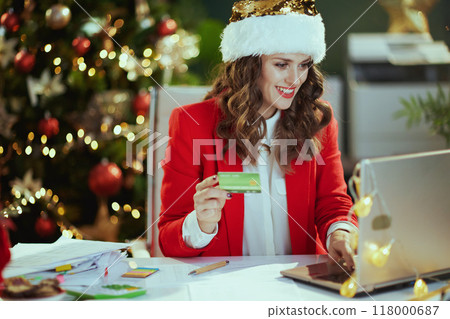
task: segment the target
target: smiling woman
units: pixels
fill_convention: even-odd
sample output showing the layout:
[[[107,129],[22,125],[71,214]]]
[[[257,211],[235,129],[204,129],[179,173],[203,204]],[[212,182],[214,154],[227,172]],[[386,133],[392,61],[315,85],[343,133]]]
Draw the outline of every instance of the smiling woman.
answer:
[[[325,57],[324,25],[313,1],[293,0],[250,0],[235,2],[230,23],[222,34],[223,69],[203,102],[177,108],[173,111],[169,123],[170,140],[163,165],[164,175],[161,191],[162,204],[159,223],[161,251],[167,256],[280,255],[324,253],[324,246],[334,259],[344,258],[349,267],[353,266],[352,251],[350,247],[351,238],[357,230],[355,216],[349,213],[352,202],[347,194],[337,142],[337,123],[327,102],[319,100],[323,93],[323,78],[316,64]],[[262,194],[232,194],[219,187],[218,172],[259,173]],[[308,146],[308,152],[303,152],[304,146]]]
[[[286,110],[291,106],[294,97],[302,85],[306,80],[308,73],[308,69],[311,64],[311,58],[301,53],[265,55],[261,57],[262,66],[261,75],[257,82],[263,96],[263,106],[257,111],[266,119],[271,117],[275,113],[277,109],[282,110]]]

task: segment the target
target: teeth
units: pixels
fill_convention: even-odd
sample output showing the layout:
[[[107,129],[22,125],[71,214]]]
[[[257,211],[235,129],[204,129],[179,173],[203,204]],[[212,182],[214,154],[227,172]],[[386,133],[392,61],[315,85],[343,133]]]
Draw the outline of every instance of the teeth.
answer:
[[[277,89],[283,92],[283,93],[290,94],[295,90],[293,89],[286,89],[281,87],[277,87]]]

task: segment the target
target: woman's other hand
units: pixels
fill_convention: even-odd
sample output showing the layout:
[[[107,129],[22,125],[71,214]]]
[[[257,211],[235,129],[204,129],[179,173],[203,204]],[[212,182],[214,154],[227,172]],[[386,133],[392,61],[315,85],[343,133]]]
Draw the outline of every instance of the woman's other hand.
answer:
[[[355,264],[353,258],[354,252],[351,246],[353,233],[339,229],[335,231],[330,235],[329,251],[329,255],[337,262],[342,258],[343,258],[349,270],[355,270]]]
[[[216,223],[220,221],[223,208],[227,199],[231,199],[232,195],[226,191],[217,187],[218,181],[218,177],[215,175],[207,178],[198,184],[196,186],[196,192],[193,197],[194,201],[194,208],[196,211],[197,219],[201,230],[206,233],[210,234],[214,232]]]

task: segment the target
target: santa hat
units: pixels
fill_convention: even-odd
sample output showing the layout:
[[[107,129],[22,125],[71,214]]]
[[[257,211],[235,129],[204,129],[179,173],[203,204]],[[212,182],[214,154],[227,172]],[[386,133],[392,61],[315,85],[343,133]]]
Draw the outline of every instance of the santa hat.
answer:
[[[233,6],[230,22],[221,35],[222,40],[220,48],[222,53],[224,62],[230,62],[246,56],[259,56],[263,54],[267,55],[279,53],[295,53],[299,52],[311,56],[315,64],[321,62],[325,56],[326,47],[325,40],[325,30],[322,18],[315,6],[315,0],[248,0],[236,2]]]

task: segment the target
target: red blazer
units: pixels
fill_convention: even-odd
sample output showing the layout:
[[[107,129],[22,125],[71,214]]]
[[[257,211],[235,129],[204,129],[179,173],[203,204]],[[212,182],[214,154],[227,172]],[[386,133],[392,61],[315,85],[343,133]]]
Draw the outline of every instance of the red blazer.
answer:
[[[159,223],[159,242],[161,250],[165,256],[181,257],[202,256],[242,256],[244,211],[244,194],[233,194],[233,198],[227,201],[222,211],[222,216],[218,228],[218,233],[207,247],[196,250],[185,245],[182,236],[182,226],[185,218],[194,208],[193,196],[196,184],[220,171],[243,172],[242,163],[238,157],[234,164],[229,162],[228,152],[222,157],[222,149],[225,142],[216,135],[216,128],[221,112],[213,98],[200,103],[179,107],[173,110],[169,122],[169,140],[165,159],[161,162],[164,170],[161,192],[161,209]],[[352,205],[351,198],[346,194],[347,187],[343,177],[343,171],[337,141],[338,130],[337,121],[333,118],[331,122],[320,134],[323,149],[320,153],[326,165],[318,165],[315,160],[305,161],[300,165],[295,165],[295,159],[292,163],[295,174],[285,176],[290,235],[293,254],[313,254],[324,251],[322,245],[316,245],[315,240],[319,238],[319,242],[325,243],[328,228],[334,222],[347,220],[347,215]],[[215,140],[214,145],[203,145],[199,147],[194,144],[193,139]],[[356,219],[353,215],[352,222],[357,225]]]

